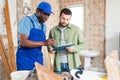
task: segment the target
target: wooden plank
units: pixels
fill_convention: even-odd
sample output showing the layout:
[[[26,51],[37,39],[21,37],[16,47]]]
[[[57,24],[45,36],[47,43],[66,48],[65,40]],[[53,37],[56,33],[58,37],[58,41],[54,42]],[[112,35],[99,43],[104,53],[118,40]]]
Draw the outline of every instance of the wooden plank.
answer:
[[[9,53],[10,59],[10,63],[11,69],[12,71],[16,71],[16,64],[15,59],[14,48],[12,36],[11,24],[10,20],[10,16],[9,9],[8,2],[9,1],[5,0],[6,1],[5,4],[6,2],[4,10],[5,18],[6,28],[8,40]]]
[[[54,70],[54,54],[48,53],[50,61],[50,66],[51,70]]]
[[[35,62],[35,67],[37,72],[38,80],[62,80],[62,78],[60,77],[61,76],[55,73],[51,70],[46,69],[46,68],[39,64],[40,63]]]
[[[107,72],[108,80],[120,80],[120,74],[119,61],[117,51],[112,51],[112,52],[108,54],[105,60],[105,66],[107,70]]]
[[[2,58],[3,63],[5,68],[5,70],[7,74],[8,80],[10,80],[10,74],[11,72],[10,67],[7,56],[6,55],[5,47],[4,46],[1,35],[0,36],[0,54]]]

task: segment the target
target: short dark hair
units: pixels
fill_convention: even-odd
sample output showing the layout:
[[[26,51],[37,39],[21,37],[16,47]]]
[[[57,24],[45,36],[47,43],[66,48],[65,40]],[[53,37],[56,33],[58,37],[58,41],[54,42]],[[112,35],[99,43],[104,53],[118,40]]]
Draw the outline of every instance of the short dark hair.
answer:
[[[63,13],[67,15],[72,15],[72,14],[71,10],[67,8],[63,8],[60,13],[60,17],[62,14]]]

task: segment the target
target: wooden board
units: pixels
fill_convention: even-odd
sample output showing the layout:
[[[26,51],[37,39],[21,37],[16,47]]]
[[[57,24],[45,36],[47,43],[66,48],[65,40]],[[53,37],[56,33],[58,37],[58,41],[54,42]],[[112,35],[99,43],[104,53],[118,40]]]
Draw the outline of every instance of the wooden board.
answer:
[[[108,80],[120,80],[120,71],[119,62],[118,55],[117,51],[112,51],[112,52],[108,54],[105,60],[105,66],[107,70],[107,74]]]
[[[10,16],[9,9],[8,2],[9,1],[5,0],[5,9],[4,7],[5,20],[6,28],[8,41],[8,47],[9,49],[8,48],[9,52],[10,60],[9,58],[10,61],[10,66],[12,71],[16,71],[16,66],[15,59],[14,48],[12,36],[11,24],[10,20]]]
[[[46,68],[39,64],[40,63],[35,62],[35,66],[37,71],[38,80],[62,80],[62,78],[60,77],[61,76],[55,73],[51,70],[46,69]]]
[[[48,53],[50,61],[50,66],[51,70],[54,70],[54,54]]]
[[[5,70],[7,74],[8,80],[10,80],[10,74],[11,72],[10,67],[7,56],[6,55],[5,47],[4,46],[1,35],[0,36],[0,55],[2,58],[3,63],[5,68]]]

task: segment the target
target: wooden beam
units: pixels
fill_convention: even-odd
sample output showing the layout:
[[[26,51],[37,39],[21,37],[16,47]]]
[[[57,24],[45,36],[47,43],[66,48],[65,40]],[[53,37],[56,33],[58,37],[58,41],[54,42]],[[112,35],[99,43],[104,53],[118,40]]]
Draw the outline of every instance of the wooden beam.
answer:
[[[11,24],[10,20],[10,16],[9,9],[8,2],[9,1],[5,0],[6,1],[5,4],[4,12],[5,16],[6,30],[7,31],[8,43],[9,50],[10,62],[11,69],[12,71],[16,71],[16,67],[15,60],[14,48],[12,36]]]
[[[10,76],[11,70],[10,69],[10,65],[8,61],[8,57],[7,59],[5,48],[2,40],[1,34],[0,37],[0,56],[1,54],[3,65],[4,63],[5,70],[7,74],[8,80],[10,80]]]

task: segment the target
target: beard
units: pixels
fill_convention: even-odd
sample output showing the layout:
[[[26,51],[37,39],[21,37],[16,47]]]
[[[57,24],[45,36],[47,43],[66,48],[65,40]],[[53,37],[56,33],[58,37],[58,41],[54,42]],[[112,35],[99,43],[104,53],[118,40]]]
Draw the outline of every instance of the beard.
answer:
[[[60,24],[61,27],[65,27],[69,24],[64,23],[60,23]]]

